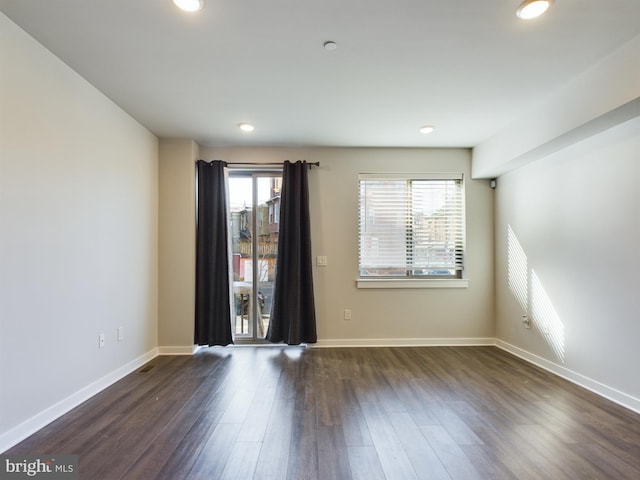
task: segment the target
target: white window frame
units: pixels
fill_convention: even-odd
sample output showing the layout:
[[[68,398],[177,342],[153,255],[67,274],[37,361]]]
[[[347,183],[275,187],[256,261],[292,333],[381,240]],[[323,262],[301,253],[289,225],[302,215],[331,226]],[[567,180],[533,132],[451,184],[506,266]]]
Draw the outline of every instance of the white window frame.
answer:
[[[465,213],[465,189],[464,174],[459,173],[362,173],[358,175],[358,207],[359,211],[358,230],[358,243],[359,247],[358,258],[358,265],[359,273],[356,282],[356,288],[468,288],[468,280],[465,274],[464,266],[466,262]],[[361,229],[360,219],[362,199],[360,195],[360,183],[367,180],[406,180],[406,182],[424,180],[460,180],[462,190],[462,213],[461,218],[463,235],[462,246],[463,269],[460,277],[419,276],[364,276],[360,275],[361,271],[361,254],[360,250],[362,241],[360,227]]]

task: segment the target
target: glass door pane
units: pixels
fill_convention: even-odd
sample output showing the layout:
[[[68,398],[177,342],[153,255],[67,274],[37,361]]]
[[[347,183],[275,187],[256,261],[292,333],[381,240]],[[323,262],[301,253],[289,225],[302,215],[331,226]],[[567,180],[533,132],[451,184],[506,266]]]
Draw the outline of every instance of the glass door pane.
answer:
[[[233,282],[235,315],[233,328],[235,337],[239,340],[257,340],[264,339],[268,328],[275,276],[275,266],[277,250],[280,196],[281,176],[267,173],[235,172],[231,171],[229,178],[229,190],[231,217]]]
[[[257,184],[257,249],[256,253],[257,271],[257,303],[257,333],[259,338],[265,338],[269,323],[275,279],[275,272],[278,242],[281,176],[261,176],[256,178]]]
[[[252,335],[249,304],[253,290],[252,277],[253,233],[253,197],[252,178],[245,176],[234,176],[230,173],[229,180],[229,193],[231,217],[233,286],[234,300],[234,313],[233,332],[235,337]]]

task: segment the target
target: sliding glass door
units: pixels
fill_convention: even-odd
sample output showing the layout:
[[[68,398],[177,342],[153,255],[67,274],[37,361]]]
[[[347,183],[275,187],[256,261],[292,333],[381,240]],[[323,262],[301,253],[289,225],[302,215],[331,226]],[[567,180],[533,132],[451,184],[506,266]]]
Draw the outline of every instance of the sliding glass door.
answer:
[[[268,328],[275,275],[275,271],[279,226],[280,191],[282,178],[280,172],[256,172],[243,170],[239,171],[231,170],[229,176],[229,192],[231,215],[233,288],[234,298],[233,332],[236,341],[259,341],[264,339]]]

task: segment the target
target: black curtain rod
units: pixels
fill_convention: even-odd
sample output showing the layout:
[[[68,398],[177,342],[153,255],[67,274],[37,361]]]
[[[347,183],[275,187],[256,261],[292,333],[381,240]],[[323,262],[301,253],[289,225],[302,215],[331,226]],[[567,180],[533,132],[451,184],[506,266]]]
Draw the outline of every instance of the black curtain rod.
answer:
[[[231,166],[240,165],[262,166],[272,166],[276,165],[278,166],[283,165],[283,162],[269,163],[264,163],[244,162],[227,162],[227,165]],[[319,166],[321,162],[305,162],[310,166]]]
[[[243,162],[224,162],[229,166],[247,165],[252,166],[280,166],[285,162],[267,163],[244,162]],[[320,166],[320,162],[307,162],[305,161],[307,165],[319,167]]]

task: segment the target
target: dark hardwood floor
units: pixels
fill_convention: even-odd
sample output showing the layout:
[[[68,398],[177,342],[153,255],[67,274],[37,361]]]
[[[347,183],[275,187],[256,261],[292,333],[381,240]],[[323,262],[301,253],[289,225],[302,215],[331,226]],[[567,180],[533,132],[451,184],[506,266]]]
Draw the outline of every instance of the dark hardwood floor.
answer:
[[[204,349],[192,357],[159,357],[17,445],[6,453],[57,454],[78,454],[80,479],[239,479],[345,480],[406,479],[640,479],[640,416],[493,347],[357,348],[306,349],[299,347],[234,347]]]

